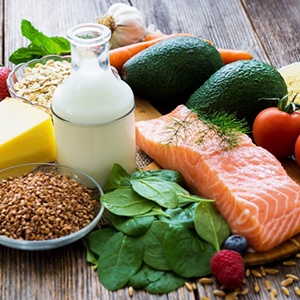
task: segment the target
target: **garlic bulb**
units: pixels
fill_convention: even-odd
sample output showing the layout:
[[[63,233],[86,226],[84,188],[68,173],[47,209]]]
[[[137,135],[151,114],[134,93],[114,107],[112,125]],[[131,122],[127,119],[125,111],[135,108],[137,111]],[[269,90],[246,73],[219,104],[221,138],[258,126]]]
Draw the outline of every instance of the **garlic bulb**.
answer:
[[[124,46],[142,41],[144,37],[145,33],[145,29],[144,18],[141,12],[136,8],[126,4],[122,3],[116,3],[111,5],[107,12],[104,16],[97,18],[97,23],[99,23],[109,27],[112,33],[109,43],[111,49]]]

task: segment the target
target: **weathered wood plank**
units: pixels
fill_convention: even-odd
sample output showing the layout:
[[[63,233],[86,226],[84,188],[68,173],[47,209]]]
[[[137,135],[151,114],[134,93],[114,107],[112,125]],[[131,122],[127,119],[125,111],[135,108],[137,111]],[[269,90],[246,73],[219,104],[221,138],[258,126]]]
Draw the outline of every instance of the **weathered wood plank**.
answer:
[[[260,43],[259,39],[252,30],[252,26],[248,19],[240,0],[220,1],[203,0],[199,1],[187,0],[178,1],[160,0],[146,1],[132,0],[132,4],[137,7],[146,14],[146,20],[147,24],[153,24],[164,33],[182,32],[189,33],[212,41],[216,47],[224,48],[241,49],[249,51],[256,58],[265,61],[269,61]]]
[[[277,1],[271,0],[258,1],[254,0],[243,0],[244,5],[250,19],[257,34],[260,38],[261,43],[266,50],[268,54],[271,64],[277,68],[279,68],[287,64],[300,60],[300,43],[299,39],[300,33],[299,19],[300,11],[300,1],[298,0]]]

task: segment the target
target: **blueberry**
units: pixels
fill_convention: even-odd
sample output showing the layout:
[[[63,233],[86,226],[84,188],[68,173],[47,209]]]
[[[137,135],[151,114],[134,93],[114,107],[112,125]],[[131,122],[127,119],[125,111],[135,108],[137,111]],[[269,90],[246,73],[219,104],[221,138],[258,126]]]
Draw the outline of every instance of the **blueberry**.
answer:
[[[236,251],[242,254],[244,254],[247,250],[249,246],[246,238],[242,236],[238,235],[230,235],[226,240],[224,244],[224,248],[227,249]]]

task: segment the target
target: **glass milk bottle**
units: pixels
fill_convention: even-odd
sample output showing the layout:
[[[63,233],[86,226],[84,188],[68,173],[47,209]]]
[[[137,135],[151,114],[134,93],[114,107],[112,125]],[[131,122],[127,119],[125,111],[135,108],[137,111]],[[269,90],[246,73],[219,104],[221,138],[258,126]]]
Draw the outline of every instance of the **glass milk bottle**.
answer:
[[[127,84],[114,74],[110,66],[108,44],[111,33],[107,27],[99,24],[81,24],[68,30],[67,36],[71,44],[71,50],[72,70],[70,75],[55,91],[52,101],[52,109],[57,151],[57,162],[61,164],[79,169],[87,173],[103,186],[114,163],[119,163],[129,174],[135,170],[135,127],[134,112],[135,104],[133,92]]]

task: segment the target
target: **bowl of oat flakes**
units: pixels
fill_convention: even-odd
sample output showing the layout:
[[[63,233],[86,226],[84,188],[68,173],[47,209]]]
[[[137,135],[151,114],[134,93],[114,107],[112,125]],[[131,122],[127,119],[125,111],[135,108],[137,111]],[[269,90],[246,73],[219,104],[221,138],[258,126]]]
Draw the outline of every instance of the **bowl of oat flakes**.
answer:
[[[18,64],[9,75],[7,80],[7,84],[11,97],[19,98],[39,107],[50,113],[50,109],[52,100],[52,96],[56,88],[70,75],[71,67],[71,56],[48,55],[41,58],[32,60],[26,63]]]
[[[29,163],[15,166],[0,170],[0,245],[23,250],[46,250],[61,247],[74,242],[82,238],[98,225],[104,211],[104,207],[100,204],[100,198],[103,192],[99,184],[90,176],[79,170],[53,163]]]

